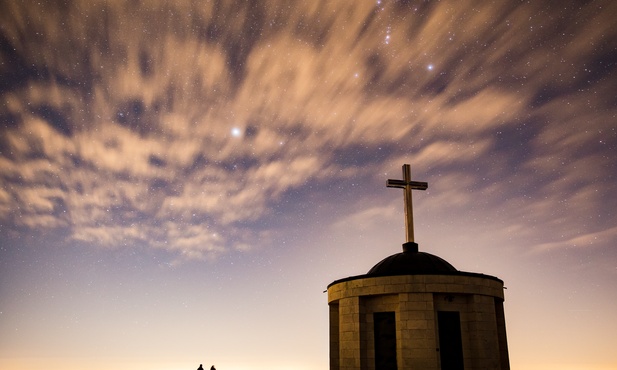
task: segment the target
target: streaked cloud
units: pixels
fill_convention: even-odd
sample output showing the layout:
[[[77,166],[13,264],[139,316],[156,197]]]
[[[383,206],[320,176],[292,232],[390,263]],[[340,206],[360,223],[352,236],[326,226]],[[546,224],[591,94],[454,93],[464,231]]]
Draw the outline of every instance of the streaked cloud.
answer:
[[[473,201],[467,191],[483,192],[488,207],[510,215],[512,224],[530,222],[527,213],[550,224],[556,233],[572,229],[572,212],[588,219],[603,211],[614,184],[603,176],[616,167],[615,98],[609,75],[616,66],[603,64],[617,35],[609,16],[615,4],[588,4],[577,9],[562,8],[552,17],[537,16],[555,10],[532,4],[504,5],[384,2],[383,9],[372,3],[312,2],[288,4],[273,2],[247,4],[174,2],[139,6],[114,2],[90,4],[44,5],[33,3],[6,3],[2,12],[3,61],[2,119],[0,218],[7,227],[66,229],[73,240],[113,247],[140,243],[169,250],[187,258],[204,258],[269,241],[270,227],[260,224],[290,191],[310,192],[308,183],[326,186],[340,180],[399,168],[402,161],[413,162],[414,171],[440,177],[436,201],[467,208]],[[587,227],[593,235],[609,230],[616,217],[611,214]],[[349,217],[363,219],[371,215],[364,214]]]

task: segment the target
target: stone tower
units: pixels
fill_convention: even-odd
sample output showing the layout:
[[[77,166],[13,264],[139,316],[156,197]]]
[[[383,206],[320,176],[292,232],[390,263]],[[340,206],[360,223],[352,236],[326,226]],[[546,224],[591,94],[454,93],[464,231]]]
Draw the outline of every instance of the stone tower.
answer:
[[[459,271],[442,258],[418,250],[418,245],[413,240],[413,219],[411,207],[411,189],[425,190],[428,184],[411,181],[409,177],[409,165],[403,165],[404,180],[388,180],[388,187],[404,188],[405,192],[407,242],[403,244],[403,251],[385,258],[363,275],[349,277],[332,282],[328,287],[328,297],[330,324],[330,370],[404,370],[408,369],[431,370],[510,369],[505,326],[503,281],[493,276]]]

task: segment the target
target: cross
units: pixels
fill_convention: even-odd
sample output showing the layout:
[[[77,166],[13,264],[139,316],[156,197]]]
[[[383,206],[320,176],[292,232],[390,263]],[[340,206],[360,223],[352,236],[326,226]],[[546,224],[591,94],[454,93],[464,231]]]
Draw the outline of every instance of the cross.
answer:
[[[402,166],[403,180],[396,180],[388,179],[386,183],[387,187],[404,189],[405,220],[406,224],[406,242],[414,242],[413,214],[412,203],[412,189],[417,190],[425,190],[429,187],[427,182],[421,182],[411,181],[410,168],[410,164],[405,164]]]

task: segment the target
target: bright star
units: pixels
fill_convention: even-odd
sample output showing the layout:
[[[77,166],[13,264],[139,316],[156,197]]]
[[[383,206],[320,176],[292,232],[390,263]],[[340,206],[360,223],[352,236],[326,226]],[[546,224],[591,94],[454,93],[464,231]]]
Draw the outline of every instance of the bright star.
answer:
[[[233,127],[231,131],[231,135],[235,137],[240,137],[242,134],[242,130],[240,128],[236,127]]]
[[[429,64],[427,67],[428,70],[433,70],[434,67],[433,64]]]

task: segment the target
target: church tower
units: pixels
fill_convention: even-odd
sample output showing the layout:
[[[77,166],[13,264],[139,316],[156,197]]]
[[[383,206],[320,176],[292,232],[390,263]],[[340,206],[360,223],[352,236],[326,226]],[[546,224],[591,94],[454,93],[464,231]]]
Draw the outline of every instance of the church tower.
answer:
[[[385,258],[363,275],[349,277],[332,282],[328,287],[328,295],[330,330],[330,370],[336,370],[464,370],[509,369],[509,364],[503,303],[504,299],[503,281],[494,276],[460,271],[442,258],[419,250],[414,238],[411,190],[427,190],[428,183],[411,181],[409,164],[403,165],[403,180],[387,180],[387,187],[403,188],[405,199],[405,213],[407,242],[403,244],[403,251]]]

